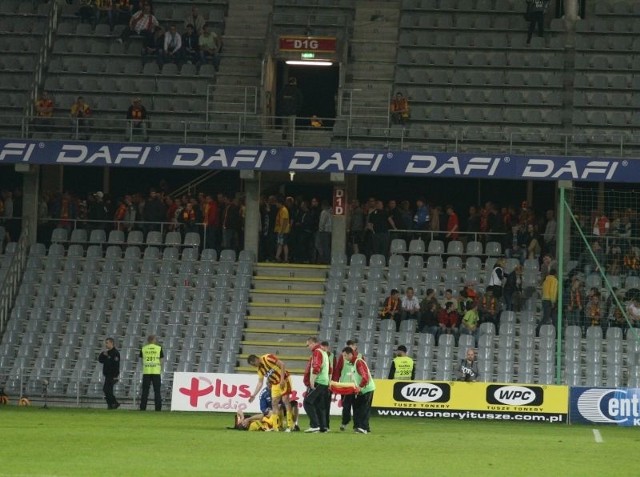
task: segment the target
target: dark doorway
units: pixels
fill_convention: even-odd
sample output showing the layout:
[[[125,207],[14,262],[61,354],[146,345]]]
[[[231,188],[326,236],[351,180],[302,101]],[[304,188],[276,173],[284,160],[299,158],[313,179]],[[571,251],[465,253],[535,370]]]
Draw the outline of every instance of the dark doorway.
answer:
[[[306,66],[288,65],[283,61],[279,61],[277,71],[277,88],[279,93],[291,77],[296,78],[298,87],[302,95],[302,104],[298,114],[299,118],[308,118],[314,115],[320,118],[324,118],[325,126],[332,126],[332,120],[328,123],[327,119],[333,119],[336,115],[336,101],[339,83],[339,65],[327,66]],[[297,127],[305,126],[302,122],[308,123],[308,119],[298,119]],[[276,109],[276,116],[281,115],[279,102]],[[278,102],[281,97],[278,93]]]

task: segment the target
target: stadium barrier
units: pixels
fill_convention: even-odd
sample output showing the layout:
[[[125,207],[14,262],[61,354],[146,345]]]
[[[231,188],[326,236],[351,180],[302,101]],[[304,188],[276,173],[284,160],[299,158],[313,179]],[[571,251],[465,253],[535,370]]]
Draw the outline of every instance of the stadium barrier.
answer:
[[[608,424],[622,426],[640,426],[640,388],[607,388],[571,387],[569,397],[569,423],[574,424]]]
[[[381,416],[394,416],[483,420],[506,420],[557,423],[568,423],[568,386],[542,385],[518,385],[487,383],[409,381],[377,380],[372,408]],[[235,412],[239,410],[249,412],[260,412],[258,399],[249,404],[248,400],[257,382],[256,376],[247,374],[199,373],[178,373],[173,374],[171,411]],[[305,393],[305,387],[301,376],[292,376],[293,391],[292,398],[298,401],[302,414],[302,399]],[[341,404],[334,395],[331,406],[331,415],[341,415]]]

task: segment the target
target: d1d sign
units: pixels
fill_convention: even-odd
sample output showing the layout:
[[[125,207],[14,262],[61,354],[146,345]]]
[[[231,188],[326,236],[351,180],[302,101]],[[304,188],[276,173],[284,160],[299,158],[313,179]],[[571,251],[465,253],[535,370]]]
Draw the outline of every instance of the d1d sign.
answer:
[[[346,198],[345,189],[339,188],[335,188],[333,198],[333,211],[334,215],[338,216],[342,216],[346,214]]]
[[[279,36],[279,51],[310,52],[336,53],[336,37],[317,37],[295,36]]]

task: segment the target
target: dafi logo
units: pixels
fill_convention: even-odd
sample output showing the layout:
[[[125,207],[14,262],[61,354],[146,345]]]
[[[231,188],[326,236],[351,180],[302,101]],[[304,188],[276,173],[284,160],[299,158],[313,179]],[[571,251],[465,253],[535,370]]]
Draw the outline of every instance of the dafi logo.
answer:
[[[450,393],[450,388],[449,384],[443,383],[429,383],[425,382],[405,383],[400,382],[394,384],[394,389],[393,393],[395,401],[412,402],[445,402],[449,401]]]
[[[543,389],[538,386],[532,386],[488,385],[486,399],[489,404],[498,405],[521,406],[540,406],[543,402]]]

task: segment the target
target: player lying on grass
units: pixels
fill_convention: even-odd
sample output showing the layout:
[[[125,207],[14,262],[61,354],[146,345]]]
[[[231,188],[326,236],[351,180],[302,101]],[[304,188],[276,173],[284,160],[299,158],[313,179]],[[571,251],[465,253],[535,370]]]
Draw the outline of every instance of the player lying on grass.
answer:
[[[247,417],[246,418],[242,411],[237,411],[235,418],[234,429],[238,430],[253,431],[263,431],[267,432],[272,431],[279,431],[280,423],[279,417],[268,408],[266,412],[257,414]]]
[[[273,409],[271,391],[269,387],[265,387],[261,392],[259,396],[260,410],[264,413],[268,409]],[[292,421],[294,425],[293,431],[300,431],[298,423],[299,408],[298,401],[295,400],[290,402],[292,415]],[[284,423],[287,415],[287,409],[284,403],[281,400],[279,404],[278,416],[280,420],[280,423]]]

